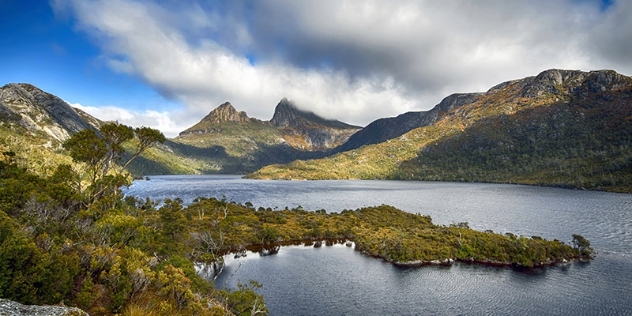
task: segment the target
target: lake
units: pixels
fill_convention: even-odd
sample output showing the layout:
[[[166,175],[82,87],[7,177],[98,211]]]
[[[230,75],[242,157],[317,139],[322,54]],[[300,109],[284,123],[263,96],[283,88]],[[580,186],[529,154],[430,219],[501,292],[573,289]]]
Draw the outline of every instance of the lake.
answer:
[[[250,253],[247,257],[238,259],[227,257],[228,265],[215,286],[235,287],[238,280],[245,282],[251,279],[263,284],[262,292],[272,315],[632,315],[632,195],[517,185],[402,181],[271,181],[242,179],[238,176],[205,175],[201,176],[152,176],[150,181],[135,181],[125,194],[159,199],[180,197],[187,204],[198,196],[223,198],[240,203],[251,202],[255,207],[290,208],[301,206],[307,210],[324,209],[331,212],[383,204],[392,205],[405,211],[430,215],[436,224],[446,225],[465,221],[474,229],[529,236],[533,235],[570,242],[572,234],[580,234],[587,238],[598,253],[596,259],[588,263],[577,262],[553,267],[523,270],[458,263],[450,267],[429,266],[418,268],[399,268],[380,260],[365,256],[343,245],[316,248],[300,246],[284,247],[275,255],[263,257]]]

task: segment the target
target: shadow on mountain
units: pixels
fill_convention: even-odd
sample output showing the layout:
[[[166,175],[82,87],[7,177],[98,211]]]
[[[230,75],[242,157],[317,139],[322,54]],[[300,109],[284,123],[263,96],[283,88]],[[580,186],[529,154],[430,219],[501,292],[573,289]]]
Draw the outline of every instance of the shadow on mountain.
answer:
[[[598,93],[587,98],[578,94],[567,103],[559,103],[527,109],[511,115],[504,114],[483,119],[462,131],[443,138],[423,148],[416,158],[401,163],[399,169],[392,174],[393,178],[399,179],[517,183],[588,189],[605,189],[616,191],[629,191],[632,185],[632,90],[622,94]]]
[[[258,144],[259,149],[242,157],[238,157],[229,155],[223,146],[199,147],[166,140],[163,151],[171,151],[175,159],[195,159],[217,167],[216,169],[198,169],[198,171],[204,174],[246,174],[257,170],[267,165],[287,163],[299,159],[311,159],[325,157],[328,152],[320,151],[302,151],[284,144],[270,146]],[[150,159],[140,156],[135,159],[127,168],[135,176],[150,175],[181,174],[166,162],[162,162],[156,159]],[[130,157],[123,157],[126,159]]]

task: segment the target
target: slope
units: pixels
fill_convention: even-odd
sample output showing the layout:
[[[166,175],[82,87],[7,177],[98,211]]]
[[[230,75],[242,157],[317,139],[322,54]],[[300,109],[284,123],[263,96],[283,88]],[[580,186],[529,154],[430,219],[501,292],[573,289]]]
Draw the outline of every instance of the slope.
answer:
[[[275,165],[264,168],[249,176],[255,178],[296,179],[401,179],[459,181],[480,181],[533,184],[630,192],[632,180],[632,124],[632,78],[609,71],[582,72],[552,69],[541,73],[537,76],[503,83],[492,88],[474,101],[441,114],[433,124],[415,129],[395,139],[341,153],[326,159],[293,162],[287,165]]]

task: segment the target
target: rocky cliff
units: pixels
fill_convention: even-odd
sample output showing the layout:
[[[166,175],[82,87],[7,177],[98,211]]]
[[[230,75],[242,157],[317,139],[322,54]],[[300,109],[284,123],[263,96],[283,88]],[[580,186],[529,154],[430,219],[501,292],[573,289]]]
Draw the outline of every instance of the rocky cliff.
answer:
[[[337,120],[329,120],[321,117],[312,112],[300,110],[291,102],[284,97],[277,105],[273,117],[270,121],[270,123],[280,129],[283,134],[286,141],[294,147],[306,150],[324,150],[329,149],[344,143],[356,132],[362,128],[341,122]]]
[[[96,129],[96,127],[89,123],[73,109],[70,105],[54,95],[47,93],[32,85],[28,84],[8,84],[0,88],[0,118],[8,124],[16,124],[25,128],[31,132],[42,132],[59,141],[67,139],[71,134],[86,128]],[[93,124],[100,121],[92,117],[90,120]],[[90,116],[86,113],[81,113],[85,118]]]
[[[236,123],[257,122],[258,120],[249,118],[245,111],[237,111],[229,102],[225,102],[213,110],[197,124],[180,133],[179,136],[183,136],[191,134],[201,134],[217,132],[219,131],[217,126],[223,123],[231,122]]]

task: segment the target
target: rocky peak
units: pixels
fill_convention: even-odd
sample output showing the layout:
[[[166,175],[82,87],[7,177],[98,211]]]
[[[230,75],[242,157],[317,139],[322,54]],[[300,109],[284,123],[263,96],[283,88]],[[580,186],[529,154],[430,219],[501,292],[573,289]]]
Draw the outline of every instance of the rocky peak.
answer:
[[[273,126],[280,127],[305,128],[308,127],[320,126],[338,129],[359,129],[359,127],[350,125],[336,120],[331,120],[325,119],[312,112],[298,109],[293,103],[286,98],[283,98],[277,105],[272,119],[269,121]]]
[[[84,120],[69,104],[57,97],[29,84],[8,84],[0,88],[0,114],[5,117],[32,131],[40,130],[46,133],[58,140],[64,141],[72,134],[81,130],[89,128],[93,129],[95,128]]]
[[[245,111],[237,111],[229,102],[225,102],[210,112],[202,121],[207,121],[211,123],[217,124],[225,122],[246,122],[250,120]]]
[[[591,92],[604,92],[624,86],[630,83],[630,77],[621,75],[611,70],[602,70],[586,72],[575,70],[568,70],[551,69],[542,72],[534,77],[528,77],[520,81],[523,85],[519,95],[526,98],[536,98],[548,94],[559,94],[574,93],[587,88]]]
[[[236,123],[259,122],[261,121],[253,118],[249,118],[245,111],[237,111],[229,102],[225,102],[213,110],[199,122],[193,126],[180,133],[179,136],[183,136],[197,134],[203,134],[219,132],[221,127],[218,127],[224,123]]]

